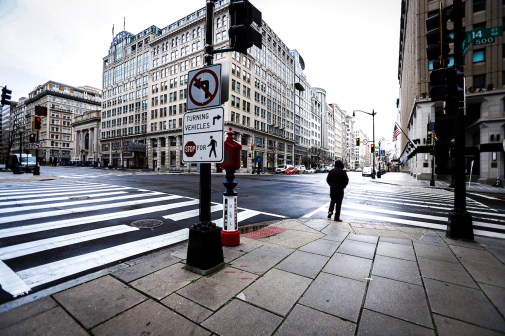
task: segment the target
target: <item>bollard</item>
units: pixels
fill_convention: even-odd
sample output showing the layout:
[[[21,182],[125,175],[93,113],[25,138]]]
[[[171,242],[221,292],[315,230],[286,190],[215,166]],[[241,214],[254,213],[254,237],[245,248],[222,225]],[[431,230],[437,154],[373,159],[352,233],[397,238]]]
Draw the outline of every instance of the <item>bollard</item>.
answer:
[[[224,160],[220,166],[226,171],[226,180],[223,184],[227,190],[223,194],[223,229],[221,233],[222,246],[236,246],[240,244],[240,234],[238,230],[237,209],[237,194],[234,190],[237,184],[234,180],[235,176],[235,170],[240,168],[240,153],[242,146],[241,144],[234,140],[232,136],[234,133],[230,127],[227,133],[227,137],[224,143]]]

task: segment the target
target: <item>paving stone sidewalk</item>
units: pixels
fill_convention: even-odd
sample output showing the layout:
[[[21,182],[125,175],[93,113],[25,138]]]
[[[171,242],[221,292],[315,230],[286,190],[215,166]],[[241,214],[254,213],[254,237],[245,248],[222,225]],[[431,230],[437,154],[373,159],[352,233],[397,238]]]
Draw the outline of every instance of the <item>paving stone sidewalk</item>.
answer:
[[[209,276],[200,276],[184,269],[186,244],[167,249],[125,263],[108,274],[0,314],[0,335],[300,335],[505,335],[505,243],[501,240],[477,237],[475,243],[447,239],[444,232],[398,226],[394,229],[336,222],[321,219],[305,220],[288,219],[272,223],[263,231],[242,235],[240,246],[223,248],[226,265],[223,269]]]

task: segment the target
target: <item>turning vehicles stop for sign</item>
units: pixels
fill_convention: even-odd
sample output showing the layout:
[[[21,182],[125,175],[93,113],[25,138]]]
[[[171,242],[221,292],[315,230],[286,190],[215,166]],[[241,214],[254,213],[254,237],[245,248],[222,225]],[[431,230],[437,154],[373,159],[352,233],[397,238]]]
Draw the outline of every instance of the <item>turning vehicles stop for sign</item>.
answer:
[[[222,162],[223,158],[223,149],[224,143],[223,141],[224,109],[221,107],[211,109],[186,112],[183,119],[183,162],[203,163]]]

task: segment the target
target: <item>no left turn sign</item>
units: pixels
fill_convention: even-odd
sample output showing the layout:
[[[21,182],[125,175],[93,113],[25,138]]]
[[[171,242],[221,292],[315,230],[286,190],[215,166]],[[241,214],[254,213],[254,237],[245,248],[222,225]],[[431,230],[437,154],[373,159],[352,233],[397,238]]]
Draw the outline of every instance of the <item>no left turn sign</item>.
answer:
[[[206,108],[220,105],[221,103],[220,85],[221,71],[221,65],[219,64],[208,67],[201,68],[196,70],[190,71],[188,75],[188,96],[187,109],[189,110],[201,108]]]

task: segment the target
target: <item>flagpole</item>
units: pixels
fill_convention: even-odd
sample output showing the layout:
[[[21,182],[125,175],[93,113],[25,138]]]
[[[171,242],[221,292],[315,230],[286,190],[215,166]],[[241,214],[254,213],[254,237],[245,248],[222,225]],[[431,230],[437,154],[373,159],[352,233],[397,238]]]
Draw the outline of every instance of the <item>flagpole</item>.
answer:
[[[417,147],[411,140],[403,130],[398,123],[395,122],[395,123],[405,136],[408,140],[409,142],[413,144],[416,149]]]

